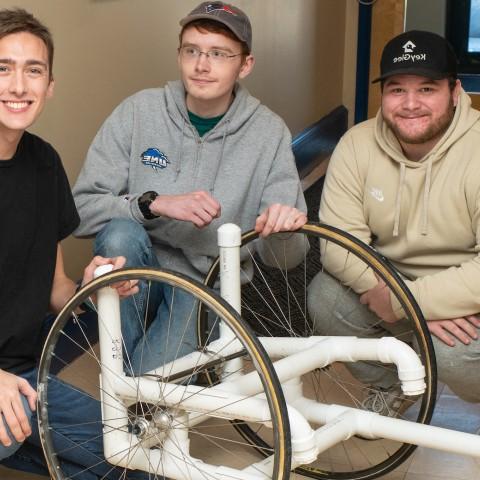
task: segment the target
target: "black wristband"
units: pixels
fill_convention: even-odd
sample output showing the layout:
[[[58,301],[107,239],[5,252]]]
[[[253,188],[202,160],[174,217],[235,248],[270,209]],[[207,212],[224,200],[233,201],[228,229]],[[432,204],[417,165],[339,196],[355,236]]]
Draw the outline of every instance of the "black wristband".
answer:
[[[141,212],[144,218],[148,220],[158,218],[158,215],[153,214],[150,209],[151,203],[158,197],[158,193],[154,191],[147,191],[141,195],[138,199],[138,205]]]

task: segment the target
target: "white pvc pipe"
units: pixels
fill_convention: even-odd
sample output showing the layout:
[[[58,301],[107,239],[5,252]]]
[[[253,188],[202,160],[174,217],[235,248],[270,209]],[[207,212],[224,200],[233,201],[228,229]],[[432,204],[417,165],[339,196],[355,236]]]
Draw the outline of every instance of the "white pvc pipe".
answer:
[[[376,413],[339,405],[322,404],[314,400],[303,397],[302,390],[302,381],[292,381],[287,384],[285,391],[287,402],[291,403],[308,421],[324,426],[316,431],[315,436],[319,453],[357,434],[370,439],[383,438],[398,441],[460,454],[480,457],[480,436],[417,423],[411,421],[383,416]]]
[[[480,436],[400,419],[383,416],[375,413],[337,405],[322,405],[312,400],[304,399],[301,403],[296,401],[296,407],[305,412],[310,412],[317,409],[317,415],[310,413],[308,417],[326,420],[325,426],[317,430],[315,435],[317,443],[322,451],[340,441],[345,440],[356,434],[369,438],[384,438],[397,441],[459,454],[480,457]],[[332,432],[336,432],[335,441],[331,438]],[[339,434],[344,431],[343,437]]]
[[[160,383],[146,378],[132,379],[127,378],[117,382],[116,389],[117,394],[125,398],[135,397],[138,390],[143,401],[160,403],[166,407],[179,407],[189,412],[189,421],[184,424],[190,428],[206,420],[214,413],[215,418],[237,419],[260,424],[268,428],[272,428],[270,409],[265,398],[259,395],[247,397],[229,391],[228,387],[234,385],[234,382],[224,383],[207,389],[192,385],[188,386]],[[314,432],[304,417],[291,406],[287,406],[287,412],[290,423],[292,446],[292,453],[299,465],[313,462],[317,457],[317,449]],[[244,472],[248,474],[258,474],[259,470],[266,472],[271,471],[273,458],[267,458]],[[163,474],[173,478],[173,472]]]
[[[469,455],[480,458],[480,437],[476,435],[424,424],[415,423],[403,420],[378,415],[368,421],[369,430],[374,437],[384,436],[383,433],[388,432],[387,438],[408,443],[458,454]]]
[[[97,295],[97,302],[99,337],[101,361],[100,386],[103,425],[103,442],[105,458],[114,465],[128,466],[130,459],[130,450],[137,440],[126,429],[127,409],[124,403],[118,400],[115,390],[115,384],[118,379],[124,378],[123,365],[122,340],[119,299],[117,291],[113,288],[107,286],[98,290]],[[97,277],[112,270],[113,266],[109,264],[97,268],[93,276]]]
[[[292,449],[292,455],[296,457],[300,464],[307,464],[313,462],[317,458],[317,454],[314,436],[314,432],[304,415],[299,412],[291,405],[287,403],[287,415],[289,420]],[[224,382],[216,388],[227,394],[228,396],[242,393],[246,395],[258,393],[263,390],[260,380],[256,372],[253,372],[241,378],[249,377],[250,381],[250,386],[247,382],[242,382],[242,386],[249,387],[243,392],[238,389],[238,379],[231,382]],[[255,398],[264,398],[264,394],[260,394]],[[250,387],[256,385],[258,388],[254,390]]]
[[[241,313],[240,253],[241,239],[241,230],[236,224],[224,224],[218,230],[218,242],[220,253],[220,282],[221,296],[230,303],[237,312]],[[288,413],[291,426],[292,448],[298,457],[302,459],[304,463],[309,463],[315,460],[313,431],[306,420],[294,408],[288,407]],[[245,394],[242,389],[238,390],[234,385],[238,380],[242,380],[244,376],[237,374],[232,376],[230,372],[241,372],[241,359],[229,361],[224,370],[224,377],[227,381],[222,383],[222,390],[228,391],[230,396],[235,393]],[[256,372],[252,372],[244,385],[255,385],[255,390],[248,389],[248,394],[256,394],[263,390],[259,377]],[[220,339],[224,341],[228,333],[221,329]]]
[[[239,340],[235,337],[229,337],[224,336],[208,344],[208,350],[196,351],[174,360],[165,364],[160,368],[149,371],[147,374],[151,375],[166,376],[171,376],[183,371],[188,371],[214,360],[224,358],[242,351],[243,347]]]
[[[363,339],[355,337],[337,337],[283,338],[261,337],[259,339],[271,357],[289,357],[278,360],[274,364],[278,377],[282,383],[292,378],[298,377],[316,368],[322,368],[337,361],[348,362],[354,362],[364,360],[374,360],[386,363],[392,363],[397,366],[399,379],[401,380],[403,392],[408,395],[417,395],[423,393],[425,389],[425,370],[414,350],[403,342],[392,337],[385,337],[378,339]],[[244,378],[239,381],[246,381]]]
[[[241,228],[232,223],[228,223],[221,226],[217,231],[218,247],[219,245],[220,292],[221,296],[240,314],[241,310],[240,254],[241,236]],[[227,362],[222,369],[222,378],[236,378],[241,376],[242,366],[242,359],[235,359]],[[223,341],[235,337],[232,331],[222,322],[220,322],[220,337]]]
[[[115,387],[116,394],[126,399],[131,398],[136,400],[138,392],[143,401],[161,404],[166,407],[177,407],[181,404],[181,408],[191,413],[188,424],[189,428],[202,422],[213,412],[217,418],[235,419],[258,423],[272,429],[270,410],[266,399],[262,396],[244,396],[240,393],[233,391],[235,382],[224,383],[207,389],[193,385],[185,386],[174,384],[160,383],[151,379],[141,378],[126,378],[117,380]],[[317,456],[314,437],[314,432],[305,418],[293,407],[287,405],[292,441],[292,452],[304,464],[313,462]]]
[[[217,234],[220,258],[220,295],[239,313],[241,313],[240,252],[241,238],[241,229],[236,225],[231,223],[227,223],[218,228]]]
[[[391,342],[381,342],[382,339],[359,339],[355,337],[321,337],[317,343],[312,342],[311,339],[297,339],[261,337],[260,340],[269,354],[274,351],[277,344],[282,345],[288,344],[292,339],[300,351],[274,362],[275,369],[282,384],[290,379],[298,377],[316,368],[322,368],[336,361],[379,360],[381,356],[378,352],[378,348],[394,348],[401,342],[397,341]],[[256,372],[252,372],[236,380],[233,388],[239,392],[246,393],[261,391],[260,380]],[[424,369],[415,353],[407,348],[402,350],[406,358],[401,359],[403,363],[402,368],[409,367],[409,371],[416,371],[418,378],[413,380],[415,388],[419,380],[423,383]],[[310,348],[303,348],[309,343]],[[415,365],[416,369],[411,367]]]
[[[162,473],[165,477],[179,479],[186,479],[203,480],[210,478],[229,480],[263,480],[270,477],[273,470],[273,462],[270,469],[261,470],[253,464],[243,470],[239,470],[229,467],[207,464],[189,455],[189,442],[187,429],[180,426],[187,425],[187,418],[178,418],[178,423],[170,432],[162,447]],[[225,457],[226,452],[222,451],[222,458]]]
[[[209,414],[214,412],[216,417],[222,418],[237,419],[271,425],[271,416],[267,401],[261,398],[253,396],[246,396],[229,392],[226,394],[221,385],[209,388],[192,385],[185,386],[176,384],[158,382],[147,378],[134,378],[127,377],[116,380],[115,384],[115,392],[124,398],[135,400],[139,394],[143,401],[156,403],[169,407],[180,407],[186,411]]]
[[[355,413],[350,411],[343,413],[331,421],[320,428],[315,433],[315,438],[318,449],[318,454],[319,454],[343,441],[348,439],[355,435],[356,431],[355,427],[356,423]]]
[[[243,377],[205,390],[203,387],[163,384],[147,379],[124,377],[123,366],[119,304],[118,295],[114,289],[107,287],[98,292],[99,338],[102,355],[101,385],[105,456],[110,463],[161,473],[171,478],[183,478],[186,467],[190,478],[204,480],[206,474],[220,478],[250,480],[264,478],[271,472],[273,456],[248,467],[243,471],[206,464],[189,456],[188,426],[201,421],[215,409],[216,416],[265,423],[271,420],[267,401],[257,394],[263,389],[256,371]],[[335,405],[325,405],[303,397],[299,392],[301,388],[300,375],[337,361],[375,360],[396,365],[404,392],[414,395],[422,392],[424,387],[424,370],[415,352],[405,344],[391,337],[376,339],[360,339],[352,337],[277,338],[261,338],[262,342],[273,357],[287,357],[276,362],[275,367],[282,382],[286,383],[285,388],[288,401],[294,405],[288,407],[292,433],[293,467],[312,462],[320,452],[356,434],[372,438],[385,438],[455,453],[480,457],[480,437],[474,435],[388,417],[352,408]],[[181,423],[186,427],[173,429],[162,450],[144,452],[140,440],[125,431],[126,408],[115,400],[118,394],[136,399],[139,385],[143,400],[157,401],[161,399],[165,406],[175,407],[179,404],[188,411],[199,412],[196,419],[194,413]],[[240,310],[240,281],[234,270],[240,273],[238,250],[239,240],[232,240],[237,226],[227,225],[224,234],[219,240],[224,249],[222,264],[226,275],[222,293],[234,307]],[[187,369],[210,356],[195,353],[184,360],[179,369]],[[241,348],[237,342],[225,343],[225,338],[214,347],[225,355]],[[324,425],[314,433],[306,420]],[[96,277],[111,269],[111,265],[102,267],[96,273]],[[171,448],[181,449],[175,454],[168,452]]]
[[[149,457],[144,457],[143,462],[140,455],[137,455],[139,461],[135,461],[135,468],[139,469],[168,478],[176,480],[204,480],[208,479],[229,480],[266,480],[271,477],[271,473],[265,473],[253,467],[247,471],[238,470],[233,468],[205,463],[200,460],[190,456],[187,451],[182,449],[182,443],[177,444],[178,440],[174,434],[165,442],[161,450],[150,451]]]
[[[181,428],[181,420],[169,432],[160,449],[144,449],[131,444],[122,444],[117,446],[120,452],[132,451],[127,465],[121,465],[133,470],[140,470],[176,480],[183,480],[187,478],[191,480],[204,480],[208,478],[214,478],[220,480],[265,480],[271,477],[271,472],[265,473],[251,465],[248,471],[205,463],[189,454],[189,440],[185,429]]]

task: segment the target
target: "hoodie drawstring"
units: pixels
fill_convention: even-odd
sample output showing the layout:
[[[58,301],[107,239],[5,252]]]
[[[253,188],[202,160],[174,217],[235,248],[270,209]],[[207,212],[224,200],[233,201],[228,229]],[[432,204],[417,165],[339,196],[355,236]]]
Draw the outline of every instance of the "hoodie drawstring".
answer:
[[[401,204],[402,196],[405,182],[406,170],[406,166],[402,161],[400,164],[400,176],[396,199],[395,208],[394,222],[393,235],[394,237],[398,236],[399,232],[399,226],[400,216]]]
[[[223,158],[225,143],[226,143],[226,139],[229,133],[229,129],[230,119],[225,120],[225,128],[223,134],[221,147],[218,159],[217,166],[221,165],[221,162]],[[214,190],[214,188],[217,176],[220,169],[221,168],[216,168],[215,170],[215,174],[212,180],[209,190],[209,191],[213,196]]]
[[[428,207],[431,184],[432,156],[429,156],[427,164],[425,179],[423,198],[423,205],[422,220],[421,235],[428,235]]]
[[[423,199],[423,203],[421,225],[421,235],[428,235],[428,209],[431,184],[432,160],[432,156],[429,156],[425,176]],[[399,229],[401,205],[403,191],[405,187],[406,167],[402,161],[400,164],[400,175],[398,188],[395,205],[393,236],[396,237],[399,235]]]
[[[180,145],[178,159],[176,163],[175,176],[174,182],[175,181],[176,182],[181,171],[182,160],[183,158],[184,138],[184,134],[186,122],[185,118],[182,115],[182,124]]]

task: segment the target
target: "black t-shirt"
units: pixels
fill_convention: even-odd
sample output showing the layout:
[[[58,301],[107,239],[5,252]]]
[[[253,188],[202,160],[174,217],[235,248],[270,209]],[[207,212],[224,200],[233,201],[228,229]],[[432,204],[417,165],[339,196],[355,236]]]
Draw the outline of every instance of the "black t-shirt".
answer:
[[[36,136],[25,132],[12,159],[0,161],[0,222],[2,226],[0,236],[0,368],[15,373],[19,373],[33,367],[42,347],[40,335],[43,320],[48,310],[55,267],[58,242],[72,233],[80,222],[71,193],[70,187],[59,156],[52,146]]]

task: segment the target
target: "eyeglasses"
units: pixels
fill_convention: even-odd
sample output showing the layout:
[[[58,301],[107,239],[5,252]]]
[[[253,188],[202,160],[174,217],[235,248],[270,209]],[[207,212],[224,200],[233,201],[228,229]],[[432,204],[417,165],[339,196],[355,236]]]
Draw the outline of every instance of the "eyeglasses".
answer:
[[[191,46],[183,46],[178,49],[183,59],[192,61],[200,58],[203,53],[209,61],[215,64],[221,64],[225,63],[230,59],[242,55],[242,53],[236,54],[231,55],[224,51],[223,50],[213,49],[206,52],[201,51],[199,48]]]

